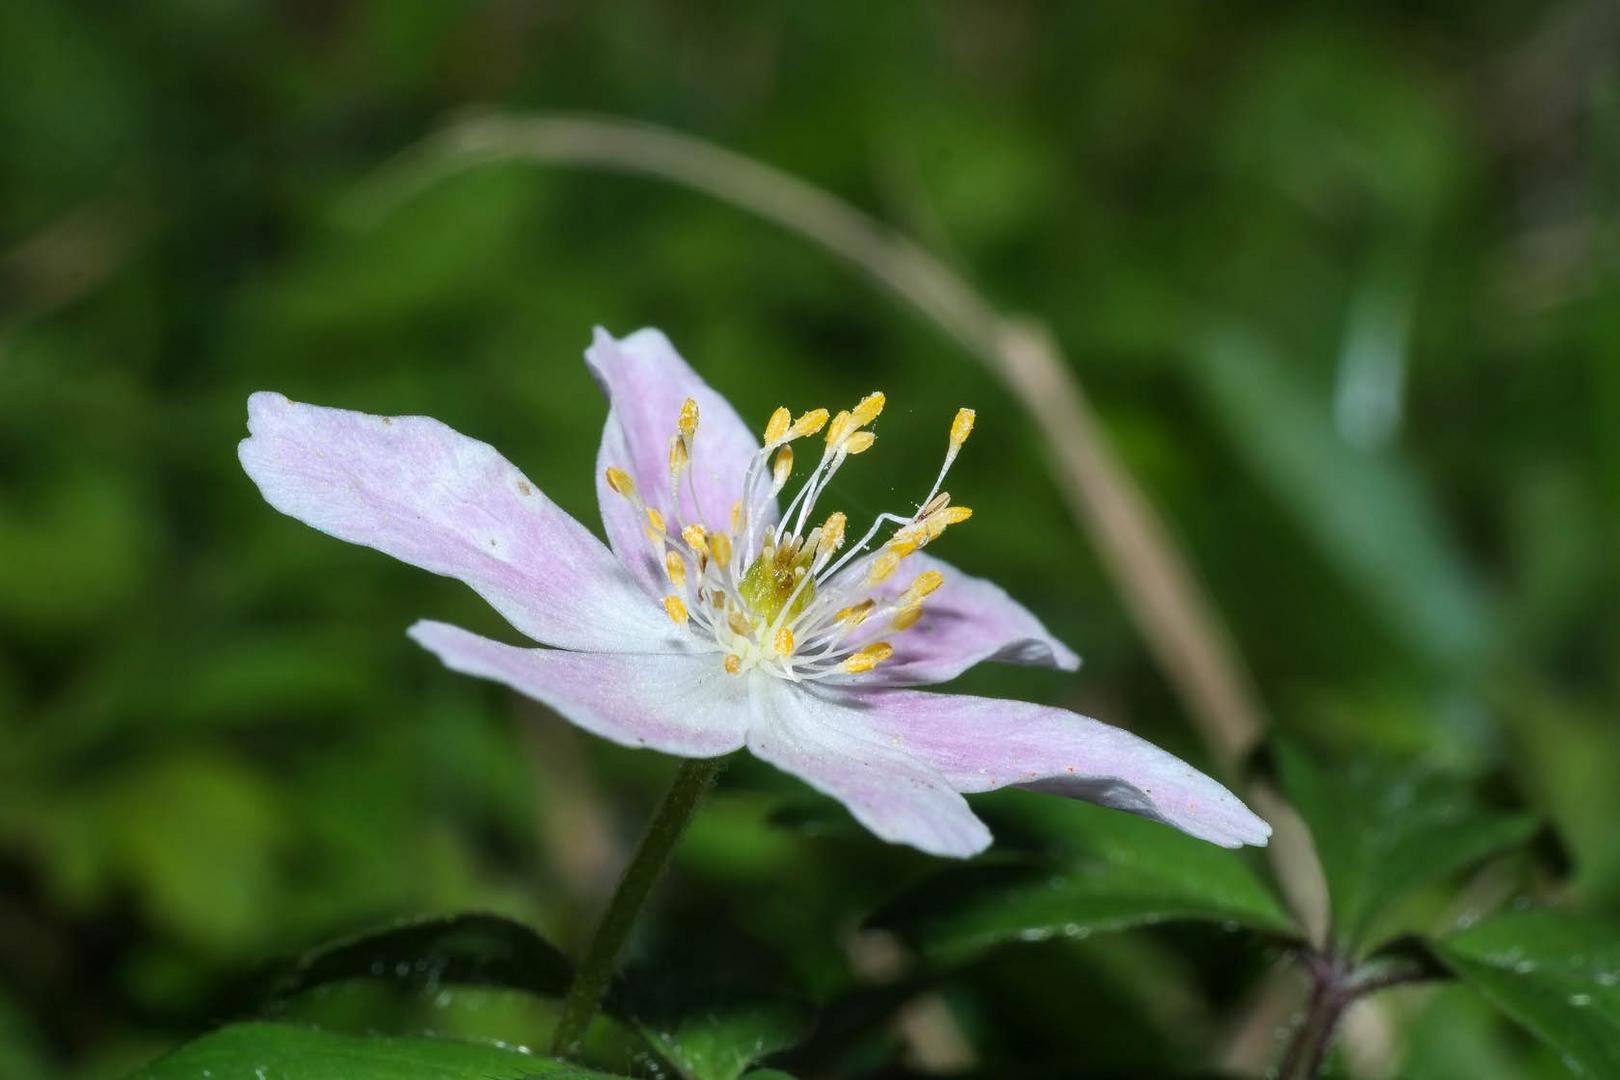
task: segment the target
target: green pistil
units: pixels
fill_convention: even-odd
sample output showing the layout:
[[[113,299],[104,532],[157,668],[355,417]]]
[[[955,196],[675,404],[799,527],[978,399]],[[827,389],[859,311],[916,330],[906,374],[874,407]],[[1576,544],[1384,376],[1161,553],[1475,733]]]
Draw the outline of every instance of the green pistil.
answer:
[[[774,624],[787,607],[786,623],[794,620],[814,598],[815,588],[813,581],[805,583],[797,596],[793,596],[799,580],[797,572],[801,568],[808,574],[813,550],[797,554],[786,548],[778,548],[761,556],[746,571],[738,585],[738,593],[750,611],[768,625]],[[794,597],[792,605],[788,608],[789,597]]]

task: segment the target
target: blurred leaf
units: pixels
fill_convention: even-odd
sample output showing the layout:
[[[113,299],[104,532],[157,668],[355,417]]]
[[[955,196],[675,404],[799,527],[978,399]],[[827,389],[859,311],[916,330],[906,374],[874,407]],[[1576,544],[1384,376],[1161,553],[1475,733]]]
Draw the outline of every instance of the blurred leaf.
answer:
[[[223,756],[197,755],[161,760],[136,767],[99,793],[101,824],[122,873],[133,881],[152,913],[173,934],[208,948],[229,948],[260,940],[276,902],[273,859],[282,837],[282,822],[274,790],[256,773]]]
[[[209,1076],[263,1080],[530,1080],[537,1077],[555,1077],[559,1080],[591,1080],[609,1075],[507,1048],[439,1039],[345,1035],[285,1024],[246,1023],[225,1027],[178,1050],[136,1074],[132,1080],[192,1080]]]
[[[1326,770],[1300,748],[1280,739],[1274,744],[1286,793],[1308,825],[1327,880],[1335,935],[1346,948],[1359,948],[1378,919],[1413,892],[1506,849],[1529,842],[1537,827],[1531,818],[1484,810],[1460,783],[1412,764],[1363,756]]]
[[[1433,944],[1434,951],[1465,983],[1562,1054],[1565,1064],[1582,1075],[1605,1078],[1620,1076],[1620,929],[1558,912],[1538,910],[1507,913]]]
[[[1431,661],[1447,664],[1465,662],[1481,651],[1489,622],[1484,604],[1458,550],[1410,477],[1396,460],[1354,448],[1334,431],[1324,393],[1320,405],[1292,380],[1281,361],[1249,336],[1229,330],[1203,334],[1191,370],[1199,379],[1211,412],[1255,473],[1295,513],[1330,565],[1341,569],[1405,641]]]
[[[871,919],[874,925],[895,930],[928,952],[952,960],[1007,941],[1040,941],[1056,936],[1076,937],[1169,921],[1207,921],[1289,936],[1297,932],[1274,895],[1249,868],[1242,854],[1197,840],[1155,822],[1078,801],[1048,799],[1039,812],[1073,854],[1057,863],[968,865],[937,872],[906,892]]]
[[[563,954],[522,923],[496,914],[470,913],[421,920],[361,936],[317,951],[301,961],[296,972],[277,988],[277,996],[285,998],[334,981],[360,977],[371,977],[433,984],[462,983],[517,989],[552,998],[565,993],[572,978],[572,966]]]

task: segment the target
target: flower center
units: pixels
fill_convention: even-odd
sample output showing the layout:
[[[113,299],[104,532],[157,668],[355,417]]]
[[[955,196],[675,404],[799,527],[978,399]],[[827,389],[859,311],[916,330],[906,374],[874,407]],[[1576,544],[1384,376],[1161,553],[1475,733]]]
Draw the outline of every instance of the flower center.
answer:
[[[920,619],[924,599],[944,582],[938,571],[925,571],[902,590],[891,581],[904,559],[972,515],[967,507],[952,506],[941,485],[974,425],[975,411],[960,408],[952,422],[945,460],[929,494],[911,515],[880,513],[863,536],[845,550],[846,515],[836,511],[815,525],[815,504],[843,463],[873,446],[875,435],[869,428],[885,407],[886,397],[879,391],[833,417],[817,408],[794,419],[786,407],[775,410],[765,430],[762,447],[749,465],[726,530],[711,529],[702,522],[680,522],[644,501],[631,477],[618,467],[607,468],[607,484],[646,516],[646,537],[663,564],[672,590],[662,601],[669,618],[713,643],[727,672],[737,674],[757,668],[793,681],[867,672],[894,654],[887,637],[906,630]],[[684,401],[670,445],[665,506],[678,516],[682,482],[691,486],[693,507],[698,505],[691,470],[699,419],[696,401]],[[825,433],[818,462],[778,518],[774,504],[793,473],[794,443]],[[873,547],[884,528],[893,527],[890,537]]]

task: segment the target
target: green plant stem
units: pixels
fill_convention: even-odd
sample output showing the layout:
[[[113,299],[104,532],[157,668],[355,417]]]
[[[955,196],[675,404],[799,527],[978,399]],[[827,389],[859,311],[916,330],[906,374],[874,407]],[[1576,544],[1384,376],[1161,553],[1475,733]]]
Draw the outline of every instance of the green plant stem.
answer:
[[[702,799],[724,766],[725,758],[684,760],[624,873],[588,945],[563,1004],[551,1046],[554,1056],[577,1055],[589,1024],[597,1012],[611,980],[617,962],[645,900],[663,872],[674,849]]]

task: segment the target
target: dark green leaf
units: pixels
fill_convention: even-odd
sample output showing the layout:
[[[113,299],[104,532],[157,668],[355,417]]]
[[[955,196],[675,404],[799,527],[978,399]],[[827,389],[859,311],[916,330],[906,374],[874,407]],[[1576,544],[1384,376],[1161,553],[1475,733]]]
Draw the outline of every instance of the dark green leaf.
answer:
[[[928,877],[876,916],[873,923],[897,931],[927,951],[942,957],[959,957],[1000,942],[1041,940],[1059,935],[1074,937],[1167,921],[1209,921],[1287,935],[1295,932],[1279,902],[1248,866],[1242,854],[1201,842],[1157,823],[1085,803],[1046,799],[1038,813],[1043,829],[1060,836],[1072,855],[1056,863],[989,864],[951,868]]]
[[[1582,1075],[1605,1078],[1620,1076],[1620,929],[1552,911],[1523,911],[1504,914],[1432,945],[1436,953],[1461,979],[1503,1011],[1558,1051],[1567,1065]]]
[[[810,1028],[809,1015],[806,1009],[786,1002],[766,1001],[698,1008],[670,1024],[642,1019],[637,1024],[642,1035],[665,1058],[691,1080],[738,1080],[758,1059],[801,1042]]]
[[[1300,748],[1280,742],[1276,750],[1287,795],[1309,826],[1327,881],[1336,936],[1346,947],[1361,947],[1377,920],[1414,891],[1531,838],[1537,825],[1529,818],[1484,810],[1457,782],[1410,764],[1363,758],[1326,770]]]
[[[571,964],[559,951],[523,924],[499,915],[472,912],[412,922],[361,936],[318,951],[305,958],[278,991],[278,996],[289,997],[325,983],[352,978],[372,977],[435,983],[466,983],[522,990],[551,998],[565,994],[572,976]]]
[[[559,1080],[597,1080],[609,1075],[508,1048],[438,1039],[344,1035],[289,1024],[247,1023],[226,1027],[183,1047],[137,1073],[133,1080],[193,1080],[207,1076],[261,1080],[528,1080],[547,1076]]]

